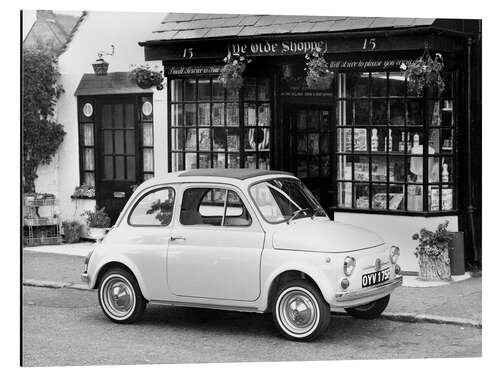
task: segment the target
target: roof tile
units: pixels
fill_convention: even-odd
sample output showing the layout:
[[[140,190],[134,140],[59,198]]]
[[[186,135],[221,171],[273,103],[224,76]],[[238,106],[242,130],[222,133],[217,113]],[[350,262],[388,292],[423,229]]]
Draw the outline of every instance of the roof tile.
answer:
[[[257,16],[245,16],[239,24],[239,25],[246,26],[250,26],[255,25],[255,24],[259,19],[259,17]]]
[[[218,37],[235,35],[239,35],[240,31],[244,28],[240,26],[236,27],[225,27],[215,28],[209,29],[207,34],[204,36],[209,37]]]
[[[191,39],[200,38],[204,37],[207,33],[209,29],[194,29],[190,30],[179,30],[175,36],[175,39]]]
[[[303,33],[310,32],[314,25],[314,23],[310,22],[301,22],[296,25],[292,31],[294,33]]]
[[[256,26],[266,26],[271,25],[276,23],[277,19],[278,16],[274,16],[264,15],[266,16],[261,16],[260,18],[255,25]]]
[[[171,22],[188,21],[192,20],[194,18],[195,14],[189,13],[168,13],[162,22],[162,23],[167,22]]]
[[[319,22],[315,23],[310,31],[313,32],[329,31],[332,26],[337,22],[335,21],[322,21],[324,22]]]

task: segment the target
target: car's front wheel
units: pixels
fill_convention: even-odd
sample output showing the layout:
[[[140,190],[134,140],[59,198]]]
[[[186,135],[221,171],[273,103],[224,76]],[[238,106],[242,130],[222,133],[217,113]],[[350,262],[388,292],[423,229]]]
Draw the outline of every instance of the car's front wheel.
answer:
[[[328,328],[330,321],[330,307],[324,300],[321,294],[313,284],[303,280],[291,280],[283,285],[278,289],[274,303],[273,314],[274,322],[286,338],[298,341],[309,341],[314,339],[324,332]]]
[[[345,309],[348,314],[356,318],[365,319],[374,319],[379,317],[383,312],[389,303],[390,295],[389,295],[367,304],[351,308],[347,308]]]
[[[101,308],[107,317],[112,321],[118,323],[133,323],[141,318],[147,303],[142,294],[135,278],[129,271],[118,268],[107,270],[103,276],[100,283],[98,293],[98,297]]]

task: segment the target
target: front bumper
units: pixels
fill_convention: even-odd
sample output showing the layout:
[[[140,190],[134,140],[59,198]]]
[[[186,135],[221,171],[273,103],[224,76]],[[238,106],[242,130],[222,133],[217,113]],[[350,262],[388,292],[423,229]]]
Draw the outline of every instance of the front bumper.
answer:
[[[335,295],[336,302],[340,303],[344,303],[353,301],[364,300],[370,297],[376,296],[380,295],[381,297],[390,293],[396,288],[402,284],[403,279],[402,275],[398,275],[393,279],[386,282],[369,288],[350,291],[337,292]]]

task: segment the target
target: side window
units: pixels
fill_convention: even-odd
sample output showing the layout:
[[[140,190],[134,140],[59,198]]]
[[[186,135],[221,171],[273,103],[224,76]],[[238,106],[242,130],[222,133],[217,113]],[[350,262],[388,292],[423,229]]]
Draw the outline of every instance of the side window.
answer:
[[[216,188],[189,188],[184,193],[181,207],[180,220],[181,225],[204,225],[221,226],[224,220],[224,226],[247,226],[251,224],[250,214],[239,197],[235,192],[226,189]]]
[[[140,199],[133,209],[129,217],[129,224],[139,226],[166,226],[170,224],[172,217],[174,203],[175,193],[173,188],[168,187],[146,193]]]
[[[224,221],[224,226],[247,226],[251,225],[251,217],[248,211],[240,198],[237,193],[233,191],[228,192],[226,209]]]

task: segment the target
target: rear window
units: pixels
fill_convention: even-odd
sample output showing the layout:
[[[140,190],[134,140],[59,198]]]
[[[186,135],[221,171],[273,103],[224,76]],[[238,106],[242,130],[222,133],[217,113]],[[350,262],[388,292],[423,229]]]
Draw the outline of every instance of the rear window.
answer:
[[[170,187],[166,187],[146,193],[141,197],[134,207],[129,217],[129,224],[136,226],[165,226],[169,225],[172,219],[175,195],[175,190]]]

